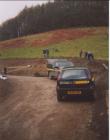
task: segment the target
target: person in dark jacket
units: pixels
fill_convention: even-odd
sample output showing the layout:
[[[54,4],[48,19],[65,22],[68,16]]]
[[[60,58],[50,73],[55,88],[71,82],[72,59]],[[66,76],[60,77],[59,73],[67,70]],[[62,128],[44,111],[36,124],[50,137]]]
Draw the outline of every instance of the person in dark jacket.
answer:
[[[6,74],[7,76],[7,68],[5,66],[3,71],[5,72],[3,72],[5,76]]]
[[[48,58],[49,56],[49,49],[47,47],[46,52]]]
[[[45,59],[46,56],[46,49],[43,49],[43,55]]]
[[[88,52],[88,59],[91,63],[94,59],[94,56],[92,52]]]
[[[80,59],[82,57],[83,53],[83,51],[81,49],[79,56],[80,54]]]
[[[85,58],[88,59],[88,52],[85,52]]]

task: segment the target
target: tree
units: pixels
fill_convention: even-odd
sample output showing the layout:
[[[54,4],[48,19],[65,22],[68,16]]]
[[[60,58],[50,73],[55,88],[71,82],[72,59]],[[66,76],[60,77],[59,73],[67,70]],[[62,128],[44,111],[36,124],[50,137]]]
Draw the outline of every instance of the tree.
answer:
[[[84,26],[108,26],[108,11],[109,7],[108,6],[109,1],[101,0],[103,1],[98,0],[94,1],[95,0],[87,0],[89,1],[81,0],[55,0],[54,4],[49,2],[49,3],[41,5],[42,6],[38,5],[37,6],[28,8],[25,5],[25,8],[14,18],[10,19],[3,23],[0,27],[0,40],[4,40],[13,38],[27,35],[32,34],[49,31],[50,30],[61,28],[75,27]]]

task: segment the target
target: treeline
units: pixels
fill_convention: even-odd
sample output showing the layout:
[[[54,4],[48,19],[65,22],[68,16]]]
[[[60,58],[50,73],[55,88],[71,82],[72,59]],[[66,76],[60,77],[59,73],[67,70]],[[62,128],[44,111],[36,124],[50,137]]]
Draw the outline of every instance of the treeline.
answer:
[[[33,7],[29,8],[25,7],[15,18],[10,19],[3,23],[0,27],[0,40],[4,40],[18,37],[27,35],[32,34],[43,32],[55,29],[62,28],[85,26],[108,26],[108,4],[109,6],[108,1],[94,1],[88,0],[86,1],[78,0],[69,1],[69,2],[65,0],[59,0],[61,2],[58,2],[58,0],[55,0],[54,4],[50,2],[46,4],[40,6],[40,5]]]

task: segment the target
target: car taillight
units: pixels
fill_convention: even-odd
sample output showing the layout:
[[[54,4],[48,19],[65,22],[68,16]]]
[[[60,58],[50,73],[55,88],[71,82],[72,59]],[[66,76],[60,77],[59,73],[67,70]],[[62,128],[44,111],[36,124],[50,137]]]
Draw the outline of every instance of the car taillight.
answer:
[[[87,84],[91,81],[87,80],[82,80],[78,81],[74,81],[74,84]]]

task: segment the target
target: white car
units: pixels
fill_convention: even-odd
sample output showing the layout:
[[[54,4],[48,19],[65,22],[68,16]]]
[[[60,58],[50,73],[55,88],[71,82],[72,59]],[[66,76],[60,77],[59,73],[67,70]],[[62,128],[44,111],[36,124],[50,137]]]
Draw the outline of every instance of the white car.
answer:
[[[4,80],[8,79],[6,75],[1,75],[0,73],[0,79]]]

